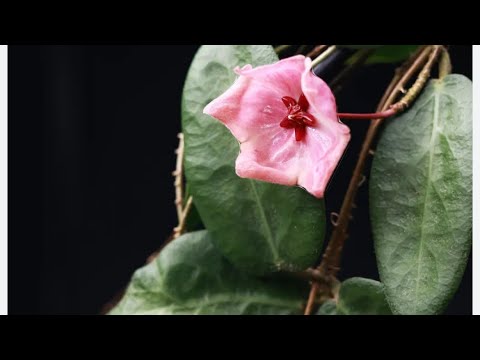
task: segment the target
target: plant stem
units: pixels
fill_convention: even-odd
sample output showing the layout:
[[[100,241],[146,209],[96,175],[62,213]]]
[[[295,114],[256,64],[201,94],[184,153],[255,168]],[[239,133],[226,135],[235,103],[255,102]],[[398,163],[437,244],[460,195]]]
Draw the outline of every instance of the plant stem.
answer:
[[[398,112],[394,109],[391,108],[385,111],[374,113],[359,114],[353,113],[339,113],[336,115],[340,118],[347,119],[362,119],[366,120],[377,119],[382,119],[390,117],[396,114]]]
[[[448,51],[447,48],[443,47],[442,50],[442,54],[440,59],[439,68],[439,78],[442,79],[446,76],[452,73],[452,66],[450,56]]]
[[[323,284],[327,284],[328,283],[328,279],[326,279],[322,273],[317,269],[310,268],[303,271],[297,272],[287,272],[286,274],[290,275],[298,279],[300,279],[311,282],[315,282]]]
[[[399,80],[385,102],[389,107],[400,93],[406,93],[404,97],[394,105],[392,107],[406,108],[414,100],[421,90],[426,81],[427,80],[434,62],[438,58],[440,47],[439,45],[434,45],[425,48],[419,55],[418,57],[400,78]],[[423,68],[417,79],[407,93],[404,88],[411,79],[415,73],[417,73],[423,65]]]
[[[328,48],[328,45],[317,45],[308,53],[307,53],[306,57],[309,57],[313,59],[314,57],[318,56]]]
[[[363,143],[349,186],[344,198],[341,209],[330,240],[322,258],[321,264],[318,269],[326,279],[334,278],[339,270],[340,261],[341,255],[345,241],[348,236],[348,226],[356,194],[363,177],[363,172],[368,156],[372,153],[371,147],[380,126],[384,120],[376,118],[372,120]],[[425,48],[421,51],[414,54],[414,58],[408,61],[409,67],[402,66],[399,71],[395,75],[381,100],[376,112],[383,112],[390,108],[395,100],[398,94],[401,93],[404,87],[419,70],[424,64],[424,66],[417,79],[405,96],[395,105],[399,104],[397,109],[402,109],[410,104],[418,94],[425,83],[434,62],[438,57],[440,46],[434,45]],[[312,285],[309,297],[309,301],[306,306],[305,315],[311,315],[313,306],[312,303],[316,297],[318,286]]]
[[[177,157],[176,164],[176,168],[173,174],[175,177],[174,185],[175,187],[175,202],[177,213],[178,221],[178,225],[173,229],[173,233],[171,237],[165,241],[163,247],[171,241],[177,238],[185,231],[186,221],[188,215],[193,203],[193,199],[191,195],[187,200],[184,208],[183,203],[183,196],[184,192],[183,175],[184,142],[184,137],[182,133],[178,134],[179,141],[179,145],[176,151]]]
[[[430,75],[431,69],[439,54],[441,48],[437,45],[430,49],[431,51],[427,61],[415,82],[401,100],[390,106],[390,109],[379,112],[368,114],[344,113],[339,113],[337,114],[339,118],[350,119],[384,119],[392,116],[406,109],[413,101],[423,88]],[[426,59],[429,52],[427,48],[427,51],[423,52],[412,66],[412,73],[406,73],[402,79],[393,87],[396,91],[391,92],[389,96],[384,100],[379,103],[383,106],[387,101],[390,102],[394,100],[398,92],[402,92],[404,85],[410,80],[411,76]],[[447,63],[444,71],[448,72],[449,64]]]
[[[333,45],[329,47],[313,60],[311,66],[312,69],[317,65],[327,58],[329,56],[336,50],[336,46],[334,45]]]
[[[182,216],[183,208],[183,194],[184,190],[183,183],[183,169],[184,147],[184,141],[183,134],[180,133],[177,135],[179,139],[179,146],[175,152],[177,155],[176,164],[176,168],[174,172],[173,171],[173,176],[175,176],[174,187],[175,185],[175,203],[177,214],[177,216],[179,223]]]
[[[174,233],[172,239],[173,240],[177,238],[181,235],[182,235],[185,230],[186,220],[193,203],[193,199],[191,195],[188,199],[184,209],[183,209],[182,213],[178,226],[174,228]]]
[[[304,312],[304,315],[310,315],[313,313],[315,304],[315,300],[319,287],[318,283],[314,282],[313,282],[311,286],[311,288],[307,302]]]

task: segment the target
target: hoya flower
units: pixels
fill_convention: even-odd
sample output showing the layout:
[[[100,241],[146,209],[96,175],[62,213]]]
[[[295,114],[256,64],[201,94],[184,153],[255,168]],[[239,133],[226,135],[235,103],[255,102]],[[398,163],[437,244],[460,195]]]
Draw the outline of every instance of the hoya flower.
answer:
[[[252,68],[251,64],[234,70],[239,76],[232,86],[225,92],[206,106],[203,112],[223,122],[240,144],[240,153],[236,161],[236,172],[239,177],[250,178],[290,186],[299,185],[318,198],[323,198],[326,187],[350,139],[350,129],[339,121],[334,96],[325,82],[311,72],[311,59],[299,55],[285,59],[273,64]]]

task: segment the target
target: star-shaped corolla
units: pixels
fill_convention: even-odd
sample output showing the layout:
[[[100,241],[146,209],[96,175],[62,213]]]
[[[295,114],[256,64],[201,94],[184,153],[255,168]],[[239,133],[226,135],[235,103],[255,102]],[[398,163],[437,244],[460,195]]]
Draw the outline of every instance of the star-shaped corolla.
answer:
[[[316,197],[323,198],[326,187],[350,139],[350,129],[339,121],[334,96],[328,85],[311,71],[311,59],[299,55],[285,59],[273,64],[253,68],[249,65],[234,70],[239,76],[232,86],[225,92],[206,106],[203,112],[223,122],[240,143],[240,153],[236,161],[237,176],[290,186],[299,185]]]

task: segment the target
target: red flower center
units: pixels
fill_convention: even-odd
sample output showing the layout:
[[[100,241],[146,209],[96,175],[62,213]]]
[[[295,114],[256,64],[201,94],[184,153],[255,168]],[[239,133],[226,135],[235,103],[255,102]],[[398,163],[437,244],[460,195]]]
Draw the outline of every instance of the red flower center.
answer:
[[[316,121],[315,117],[311,114],[307,112],[309,105],[308,101],[303,93],[299,98],[298,102],[291,97],[287,96],[283,97],[282,100],[288,110],[287,116],[280,122],[280,126],[287,129],[295,128],[295,137],[296,141],[301,141],[305,137],[306,131],[306,126],[311,126],[315,125]]]

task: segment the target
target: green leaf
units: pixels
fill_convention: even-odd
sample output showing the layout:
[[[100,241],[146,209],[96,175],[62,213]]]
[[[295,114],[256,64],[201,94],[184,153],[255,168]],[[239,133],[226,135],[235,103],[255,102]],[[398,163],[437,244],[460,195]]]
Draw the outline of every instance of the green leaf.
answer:
[[[256,66],[274,62],[278,59],[271,46],[256,45],[242,46],[202,46],[194,59],[186,79],[182,105],[182,122],[185,139],[185,172],[195,204],[204,224],[211,234],[215,243],[227,258],[238,267],[251,273],[263,274],[279,270],[301,270],[313,265],[318,257],[324,239],[325,219],[324,201],[315,198],[302,189],[295,187],[286,187],[238,177],[235,172],[235,161],[239,153],[239,144],[225,126],[215,119],[203,114],[203,107],[232,85],[236,77],[233,71],[234,67],[249,64]]]
[[[338,302],[328,301],[322,304],[316,315],[391,315],[391,311],[386,301],[383,286],[380,282],[363,278],[352,278],[342,282],[338,297]]]
[[[366,63],[368,64],[387,63],[393,63],[400,62],[406,59],[417,49],[419,45],[384,45],[376,50],[368,59]]]
[[[189,232],[203,229],[204,227],[197,209],[196,208],[194,200],[191,207],[191,208],[187,216],[185,227],[186,227],[186,231]],[[184,206],[186,205],[187,200],[191,194],[189,184],[187,183],[185,187]]]
[[[329,300],[327,301],[321,305],[316,315],[340,315],[338,311],[337,313],[337,306],[336,302],[332,300]]]
[[[121,302],[109,313],[114,315],[141,314],[301,314],[304,301],[309,292],[305,283],[277,279],[263,280],[251,278],[233,268],[213,245],[206,230],[183,235],[165,247],[153,262],[135,272],[125,295]]]
[[[376,254],[381,280],[385,284],[387,298],[394,312],[401,314],[436,314],[442,312],[455,292],[461,280],[467,261],[471,246],[472,206],[472,106],[471,81],[460,75],[450,75],[441,80],[431,80],[410,110],[388,122],[381,136],[373,163],[370,182],[370,208]]]

